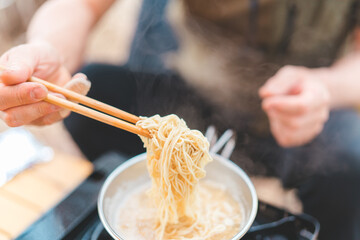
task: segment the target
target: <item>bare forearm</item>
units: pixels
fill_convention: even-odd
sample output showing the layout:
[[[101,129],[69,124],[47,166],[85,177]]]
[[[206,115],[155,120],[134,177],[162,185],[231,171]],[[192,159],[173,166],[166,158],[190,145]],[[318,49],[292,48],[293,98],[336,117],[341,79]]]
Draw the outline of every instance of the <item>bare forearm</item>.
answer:
[[[331,67],[327,69],[319,69],[319,73],[321,77],[328,89],[330,94],[330,107],[334,109],[335,108],[339,108],[360,106],[360,53],[356,52],[349,55],[340,60]]]
[[[35,15],[30,25],[28,32],[28,42],[42,41],[46,41],[56,48],[63,59],[65,65],[72,73],[76,70],[82,62],[87,38],[92,28],[100,17],[110,6],[115,1],[111,0],[104,0],[100,1],[92,0],[53,0],[43,5],[41,9]]]

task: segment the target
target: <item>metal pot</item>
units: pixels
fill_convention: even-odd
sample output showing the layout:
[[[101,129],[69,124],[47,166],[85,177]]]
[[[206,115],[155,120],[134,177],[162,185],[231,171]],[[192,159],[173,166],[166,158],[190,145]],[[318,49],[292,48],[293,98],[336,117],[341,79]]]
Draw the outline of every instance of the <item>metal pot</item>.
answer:
[[[114,239],[127,240],[124,235],[118,229],[116,225],[118,216],[116,210],[124,197],[137,187],[144,184],[148,184],[151,182],[148,173],[146,165],[146,154],[144,153],[133,158],[124,163],[114,170],[106,180],[100,192],[98,203],[98,210],[100,218],[106,230]],[[248,231],[254,220],[257,212],[258,201],[255,189],[251,181],[244,171],[238,166],[228,159],[213,152],[212,152],[213,161],[206,166],[206,176],[203,180],[210,180],[225,185],[235,200],[240,201],[245,212],[244,217],[244,222],[241,229],[231,240],[238,240]],[[234,145],[229,140],[232,135],[228,135],[219,139],[212,149],[220,150],[219,146],[230,142],[228,145]]]

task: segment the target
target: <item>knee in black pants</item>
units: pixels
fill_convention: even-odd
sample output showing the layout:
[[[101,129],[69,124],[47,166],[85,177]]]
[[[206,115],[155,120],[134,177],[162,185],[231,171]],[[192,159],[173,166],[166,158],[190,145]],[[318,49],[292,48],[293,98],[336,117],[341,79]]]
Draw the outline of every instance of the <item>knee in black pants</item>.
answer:
[[[139,137],[133,134],[80,115],[73,113],[64,121],[66,127],[82,151],[88,159],[92,161],[107,151],[119,151],[130,155],[134,155],[144,151]],[[136,84],[133,78],[133,73],[123,67],[98,64],[92,64],[84,67],[81,71],[87,75],[92,84],[92,86],[88,96],[131,113],[135,113],[136,109],[135,103],[136,95]]]

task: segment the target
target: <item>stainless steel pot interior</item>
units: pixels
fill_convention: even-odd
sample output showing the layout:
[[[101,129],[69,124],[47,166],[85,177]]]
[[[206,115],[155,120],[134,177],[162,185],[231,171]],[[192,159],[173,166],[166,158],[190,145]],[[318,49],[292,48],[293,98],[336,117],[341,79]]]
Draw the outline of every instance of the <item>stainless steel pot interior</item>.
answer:
[[[98,203],[98,210],[101,221],[108,232],[114,239],[128,240],[124,234],[120,232],[117,226],[117,208],[121,202],[134,188],[144,184],[149,184],[150,182],[146,166],[146,154],[141,154],[129,160],[115,169],[105,182],[100,193]],[[242,228],[237,235],[232,238],[232,240],[240,239],[249,229],[255,218],[257,211],[258,199],[253,185],[249,178],[243,170],[229,160],[224,158],[216,154],[212,154],[214,161],[210,163],[206,166],[206,170],[207,174],[205,179],[217,182],[226,186],[228,190],[236,200],[240,201],[244,207],[244,223]]]

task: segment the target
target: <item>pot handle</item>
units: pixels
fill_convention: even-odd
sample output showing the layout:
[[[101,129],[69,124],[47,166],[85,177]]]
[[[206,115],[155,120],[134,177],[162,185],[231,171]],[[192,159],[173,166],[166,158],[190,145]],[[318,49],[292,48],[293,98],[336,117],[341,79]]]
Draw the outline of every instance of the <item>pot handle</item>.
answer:
[[[205,135],[205,136],[208,140],[210,144],[210,153],[217,153],[223,157],[227,159],[229,159],[231,155],[232,154],[236,144],[236,136],[235,132],[231,129],[226,130],[221,136],[219,139],[217,137],[216,128],[212,125],[207,128]],[[220,150],[222,150],[221,152],[220,154]]]

